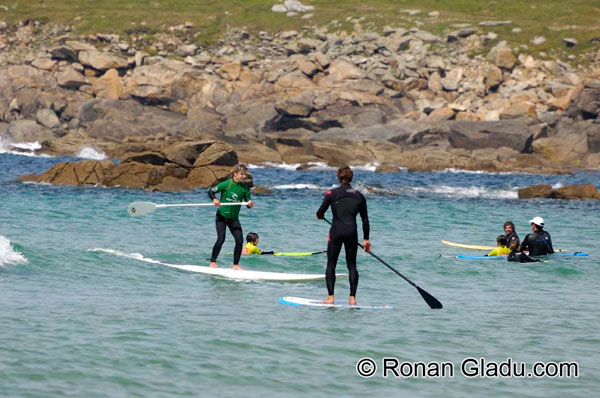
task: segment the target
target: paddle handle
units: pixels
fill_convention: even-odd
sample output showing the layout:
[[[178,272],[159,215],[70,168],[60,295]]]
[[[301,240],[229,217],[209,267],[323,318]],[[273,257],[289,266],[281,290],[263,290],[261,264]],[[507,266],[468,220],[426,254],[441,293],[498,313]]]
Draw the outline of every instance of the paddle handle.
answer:
[[[214,203],[191,203],[189,204],[157,204],[156,206],[157,208],[161,207],[188,207],[209,206],[215,206]],[[249,202],[239,202],[229,203],[225,202],[227,203],[222,203],[219,205],[224,206],[245,205],[249,204],[247,203]]]

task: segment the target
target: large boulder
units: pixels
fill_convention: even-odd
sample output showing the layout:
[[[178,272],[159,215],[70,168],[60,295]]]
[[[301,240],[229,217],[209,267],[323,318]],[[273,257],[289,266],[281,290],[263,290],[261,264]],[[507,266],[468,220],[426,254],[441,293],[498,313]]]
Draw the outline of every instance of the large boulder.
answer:
[[[107,52],[102,52],[95,50],[91,51],[82,51],[78,53],[79,62],[83,65],[88,66],[100,71],[106,71],[110,69],[123,69],[128,67],[128,61],[123,58]]]
[[[216,166],[230,168],[238,163],[238,158],[236,153],[231,146],[226,143],[219,141],[209,142],[199,154],[193,164],[194,168],[209,166]],[[205,143],[203,142],[198,145],[205,145]]]
[[[146,136],[154,136],[161,133],[176,136],[184,132],[190,127],[184,115],[168,111],[155,107],[146,107],[133,100],[104,99],[100,100],[96,99],[85,102],[81,105],[78,116],[83,126],[87,129],[89,137],[104,140],[121,140],[127,137]]]
[[[39,124],[32,120],[17,120],[9,123],[8,127],[4,135],[14,142],[31,142],[47,140],[56,137],[52,130]]]
[[[160,166],[145,163],[129,162],[124,162],[108,170],[103,181],[103,185],[111,187],[138,188],[145,189],[160,184],[167,175],[167,168]]]
[[[518,191],[518,199],[527,199],[541,197],[547,197],[552,191],[552,186],[548,184],[541,184],[539,185],[530,186],[525,188],[520,188]]]
[[[512,70],[517,63],[517,59],[511,49],[505,46],[500,46],[500,45],[492,48],[488,54],[488,59],[494,64],[500,68],[507,70]]]
[[[531,146],[533,139],[533,135],[528,126],[524,122],[518,121],[467,122],[463,121],[458,121],[451,124],[448,140],[453,147],[458,148],[462,148],[471,150],[481,148],[494,148],[507,147],[523,153],[531,152]]]
[[[92,91],[96,97],[105,98],[111,98],[116,99],[120,98],[123,92],[123,85],[119,77],[118,71],[112,67],[104,73],[101,77],[95,80],[92,85]]]
[[[583,89],[575,101],[575,105],[584,119],[594,119],[600,117],[600,80],[591,80],[585,84]]]
[[[518,193],[519,199],[540,198],[577,200],[596,199],[600,199],[600,194],[597,188],[592,184],[572,185],[554,189],[550,185],[544,184],[542,185],[537,185],[519,189]]]
[[[140,66],[134,69],[133,73],[126,83],[126,92],[137,98],[145,104],[169,104],[183,98],[191,97],[198,92],[204,95],[203,91],[208,89],[206,86],[207,81],[193,78],[200,73],[192,67],[183,62],[172,60],[161,60],[161,62],[149,65]]]
[[[139,148],[133,146],[129,146],[130,152],[124,153],[122,162],[116,166],[112,161],[90,161],[59,163],[43,174],[21,176],[18,181],[28,181],[45,182],[62,185],[99,185],[115,187],[138,188],[150,190],[180,191],[191,190],[195,187],[204,186],[210,186],[228,177],[233,165],[238,164],[237,155],[228,144],[217,141],[196,141],[179,143],[155,150],[144,150],[143,146]]]
[[[111,161],[107,160],[103,161],[89,160],[84,161],[60,163],[56,164],[44,173],[38,175],[32,174],[19,177],[15,181],[30,181],[50,183],[56,185],[99,185],[103,183],[106,175],[116,165]]]
[[[553,163],[567,163],[578,164],[588,152],[588,135],[586,131],[586,126],[589,122],[585,121],[574,123],[567,121],[560,121],[555,129],[556,133],[553,135],[536,139],[533,143],[532,148],[534,153],[539,153]],[[593,138],[593,130],[591,130]],[[594,142],[592,137],[592,144]]]
[[[581,185],[572,185],[556,189],[551,193],[550,198],[557,199],[576,199],[580,200],[591,199],[600,199],[600,194],[597,188],[592,184],[583,184]]]

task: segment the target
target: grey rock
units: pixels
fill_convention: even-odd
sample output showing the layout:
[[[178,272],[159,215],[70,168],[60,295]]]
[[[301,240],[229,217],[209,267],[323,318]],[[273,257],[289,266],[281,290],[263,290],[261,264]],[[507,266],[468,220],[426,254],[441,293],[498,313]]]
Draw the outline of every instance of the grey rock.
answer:
[[[506,25],[508,25],[512,23],[512,21],[508,20],[504,21],[487,21],[479,23],[479,26],[490,27]]]
[[[35,117],[37,122],[41,125],[48,128],[53,129],[60,127],[60,122],[58,118],[54,112],[50,109],[39,109],[36,113]]]
[[[522,153],[529,153],[533,150],[531,146],[533,139],[533,135],[526,123],[522,121],[512,120],[488,122],[470,122],[458,121],[451,124],[450,132],[448,139],[451,145],[455,148],[463,148],[471,150],[485,148],[499,148],[503,146],[513,149]]]

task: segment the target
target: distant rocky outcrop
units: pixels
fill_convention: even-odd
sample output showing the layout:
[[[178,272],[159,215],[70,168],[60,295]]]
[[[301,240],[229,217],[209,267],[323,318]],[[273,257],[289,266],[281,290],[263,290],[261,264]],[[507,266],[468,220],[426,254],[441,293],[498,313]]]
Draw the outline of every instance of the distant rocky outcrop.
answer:
[[[197,141],[180,143],[162,148],[158,151],[132,152],[124,155],[124,160],[118,164],[108,160],[102,161],[88,160],[77,162],[58,163],[42,174],[32,174],[19,177],[16,181],[25,181],[44,182],[59,185],[86,185],[131,188],[140,188],[148,190],[173,191],[188,191],[198,187],[211,186],[227,177],[233,165],[238,163],[237,155],[227,143],[215,141]]]
[[[518,194],[519,199],[541,198],[558,199],[583,200],[590,199],[600,199],[600,193],[596,187],[592,184],[574,185],[567,186],[555,189],[553,189],[551,185],[542,184],[519,189]]]
[[[243,162],[305,163],[319,161],[330,165],[378,163],[382,170],[437,170],[451,167],[475,170],[567,173],[574,170],[600,167],[600,70],[591,67],[575,67],[558,60],[535,59],[485,31],[485,27],[510,21],[490,21],[478,27],[467,26],[440,36],[415,28],[384,27],[381,32],[367,29],[359,19],[350,19],[354,32],[331,33],[329,26],[315,27],[302,31],[260,32],[257,36],[233,27],[215,46],[198,46],[191,25],[180,25],[158,33],[149,41],[104,34],[80,35],[68,30],[57,36],[55,28],[40,23],[13,25],[0,32],[0,97],[0,138],[5,142],[40,141],[40,154],[72,155],[89,145],[122,162],[112,168],[99,164],[85,166],[102,172],[102,185],[189,189],[215,180],[191,155],[179,151],[178,144],[190,149],[189,142],[225,142]],[[290,0],[280,4],[288,10],[299,5]],[[15,37],[31,37],[26,46]],[[92,183],[96,177],[77,179]]]

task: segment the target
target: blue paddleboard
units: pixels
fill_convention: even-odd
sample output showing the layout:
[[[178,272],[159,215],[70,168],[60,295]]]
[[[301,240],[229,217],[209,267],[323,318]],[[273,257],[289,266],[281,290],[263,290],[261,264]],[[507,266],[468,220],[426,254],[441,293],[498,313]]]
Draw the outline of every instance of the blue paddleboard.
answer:
[[[456,258],[461,259],[506,259],[507,257],[506,255],[498,256],[483,256],[463,255],[457,255]],[[560,256],[564,257],[571,256],[588,256],[588,253],[582,252],[564,252],[556,253],[548,255],[549,256]]]
[[[344,304],[325,304],[320,300],[316,300],[304,298],[287,296],[288,297],[280,297],[278,301],[282,304],[293,306],[305,306],[321,308],[339,308],[362,309],[392,309],[392,307],[388,305],[377,306],[365,305],[357,305],[353,306],[346,303]]]

